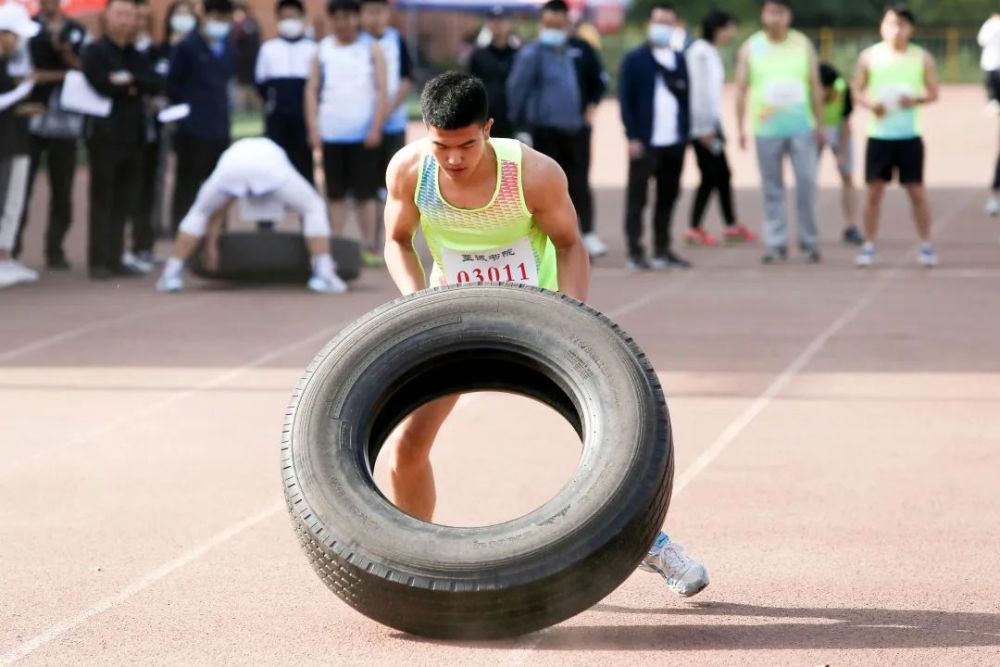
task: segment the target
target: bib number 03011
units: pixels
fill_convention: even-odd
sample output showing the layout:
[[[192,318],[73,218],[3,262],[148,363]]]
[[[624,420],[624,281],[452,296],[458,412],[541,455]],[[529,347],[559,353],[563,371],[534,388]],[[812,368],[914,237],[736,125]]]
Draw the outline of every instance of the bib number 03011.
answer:
[[[481,250],[459,251],[442,247],[441,252],[447,284],[476,284],[492,282],[512,282],[538,286],[538,270],[533,250],[529,238],[523,238],[511,246]]]

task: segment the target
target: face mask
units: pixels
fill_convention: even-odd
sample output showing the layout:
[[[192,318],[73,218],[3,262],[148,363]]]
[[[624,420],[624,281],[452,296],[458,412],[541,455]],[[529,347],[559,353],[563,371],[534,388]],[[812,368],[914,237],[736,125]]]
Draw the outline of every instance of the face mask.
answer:
[[[277,25],[278,34],[282,37],[290,40],[299,38],[304,34],[304,24],[301,19],[287,18],[279,21]]]
[[[669,46],[673,33],[673,27],[661,24],[651,24],[648,29],[648,37],[650,41],[654,46],[661,47]]]
[[[565,32],[561,30],[548,28],[542,28],[539,33],[539,40],[543,45],[556,48],[563,46],[567,40],[567,36]]]
[[[205,33],[208,38],[214,40],[221,40],[227,37],[230,30],[230,26],[228,22],[210,20],[205,22]]]
[[[172,31],[179,34],[184,35],[192,31],[196,24],[196,18],[190,14],[179,14],[173,16],[170,21],[170,26]]]

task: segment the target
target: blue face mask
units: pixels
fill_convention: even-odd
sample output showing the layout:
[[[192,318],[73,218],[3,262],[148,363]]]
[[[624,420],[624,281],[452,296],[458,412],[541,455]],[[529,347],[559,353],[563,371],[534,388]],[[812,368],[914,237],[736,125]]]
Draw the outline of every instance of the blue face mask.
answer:
[[[648,29],[648,37],[650,41],[654,46],[661,47],[669,46],[673,33],[673,27],[661,24],[651,24]]]
[[[205,23],[204,31],[207,37],[213,40],[220,40],[225,39],[228,35],[230,30],[230,26],[228,22],[210,20]]]
[[[556,48],[561,47],[567,42],[567,36],[565,32],[561,30],[548,28],[544,28],[540,30],[538,37],[539,40],[543,45]]]

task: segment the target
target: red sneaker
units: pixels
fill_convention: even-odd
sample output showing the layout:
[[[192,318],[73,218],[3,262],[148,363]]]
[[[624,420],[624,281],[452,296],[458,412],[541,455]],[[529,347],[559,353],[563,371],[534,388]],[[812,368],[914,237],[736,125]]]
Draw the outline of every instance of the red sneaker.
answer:
[[[727,243],[736,243],[753,242],[759,239],[757,235],[743,225],[738,225],[731,228],[728,228],[725,233],[725,239]]]
[[[718,240],[714,237],[700,229],[689,229],[685,235],[685,240],[688,245],[699,245],[709,247],[718,245]]]

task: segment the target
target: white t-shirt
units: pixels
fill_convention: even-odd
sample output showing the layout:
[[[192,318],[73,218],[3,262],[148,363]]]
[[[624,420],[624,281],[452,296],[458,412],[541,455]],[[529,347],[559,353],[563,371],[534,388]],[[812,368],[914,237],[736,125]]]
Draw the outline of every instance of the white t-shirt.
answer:
[[[710,135],[716,132],[722,116],[722,94],[725,81],[725,68],[721,57],[716,47],[703,39],[698,39],[686,50],[686,60],[688,65],[690,86],[691,128],[691,136],[696,138]]]
[[[209,179],[210,185],[236,198],[251,196],[257,197],[276,191],[295,171],[284,150],[271,140],[263,137],[240,139],[224,152]]]
[[[255,69],[255,79],[258,84],[262,84],[274,79],[308,79],[312,63],[317,47],[316,42],[306,38],[290,41],[279,37],[268,40],[262,44],[258,54]]]
[[[655,79],[653,127],[651,142],[651,146],[658,147],[674,145],[680,143],[682,139],[679,134],[678,122],[679,102],[663,81],[663,77],[657,74]],[[657,62],[668,70],[674,70],[677,66],[677,55],[671,48],[652,48],[653,55]]]
[[[370,131],[376,113],[377,95],[374,71],[373,49],[378,48],[371,37],[361,33],[354,42],[346,45],[338,43],[332,35],[324,38],[318,45],[318,57],[322,78],[318,124],[322,141],[329,143],[361,143]]]
[[[981,63],[982,69],[988,72],[1000,70],[1000,17],[994,16],[987,20],[981,28],[978,35],[978,43],[983,49],[981,59]]]

